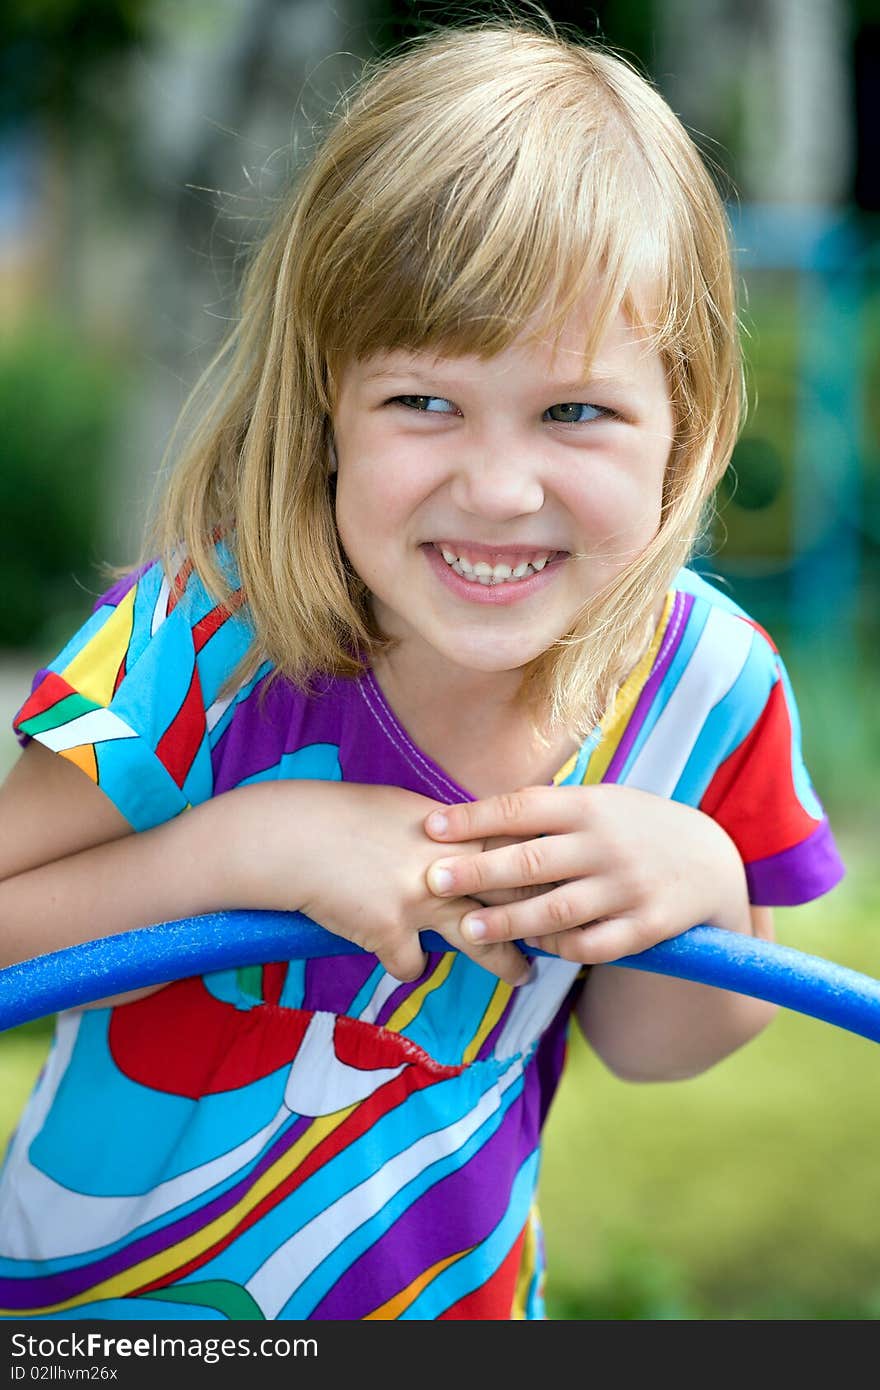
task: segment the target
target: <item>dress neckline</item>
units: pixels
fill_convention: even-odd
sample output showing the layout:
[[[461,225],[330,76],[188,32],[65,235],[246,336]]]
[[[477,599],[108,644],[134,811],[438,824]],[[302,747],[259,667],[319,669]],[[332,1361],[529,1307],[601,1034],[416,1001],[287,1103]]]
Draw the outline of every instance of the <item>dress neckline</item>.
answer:
[[[570,778],[576,768],[582,781],[589,761],[610,735],[618,735],[613,740],[615,747],[637,704],[641,692],[649,682],[662,656],[664,641],[674,608],[675,590],[670,590],[666,596],[662,613],[649,646],[620,687],[605,716],[579,747],[573,751],[547,785],[558,785]],[[409,763],[431,787],[435,797],[450,804],[480,799],[457,781],[415,742],[389,703],[372,670],[368,668],[359,679],[361,693],[372,715]],[[604,758],[606,768],[609,760]]]

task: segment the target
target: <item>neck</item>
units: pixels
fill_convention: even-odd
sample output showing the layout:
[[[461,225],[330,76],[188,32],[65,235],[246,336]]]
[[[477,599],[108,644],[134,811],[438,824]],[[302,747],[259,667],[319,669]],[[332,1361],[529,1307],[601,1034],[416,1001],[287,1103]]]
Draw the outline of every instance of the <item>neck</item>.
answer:
[[[442,670],[406,655],[398,650],[379,656],[373,666],[374,674],[388,697],[407,705],[448,711],[451,718],[461,721],[463,712],[467,713],[469,723],[510,719],[515,713],[514,700],[521,681],[521,672],[479,672],[443,664]]]

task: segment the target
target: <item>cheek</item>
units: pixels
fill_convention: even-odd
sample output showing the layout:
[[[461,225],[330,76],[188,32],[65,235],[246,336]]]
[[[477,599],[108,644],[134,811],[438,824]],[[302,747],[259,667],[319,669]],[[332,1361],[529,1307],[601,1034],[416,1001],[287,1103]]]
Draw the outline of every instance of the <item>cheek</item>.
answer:
[[[339,507],[363,529],[365,517],[369,516],[377,529],[387,533],[409,518],[431,493],[437,483],[438,469],[429,450],[420,447],[418,441],[396,439],[375,426],[367,429],[340,443],[337,494]]]
[[[337,481],[337,506],[340,513],[360,524],[359,529],[364,530],[364,518],[369,517],[372,523],[384,528],[402,511],[408,489],[406,472],[395,466],[394,459],[386,454],[371,454],[361,452],[341,459]]]
[[[411,469],[409,487],[406,471],[396,466],[394,458],[388,455],[354,450],[343,453],[341,449],[336,489],[336,524],[343,549],[362,580],[373,590],[381,586],[381,576],[387,569],[391,546],[395,539],[409,535],[412,530],[411,514],[418,500],[412,496]]]
[[[572,499],[571,505],[585,534],[596,547],[620,550],[622,546],[633,553],[641,549],[655,534],[659,524],[662,498],[662,476],[620,472],[606,477],[603,483],[579,490],[577,499]]]

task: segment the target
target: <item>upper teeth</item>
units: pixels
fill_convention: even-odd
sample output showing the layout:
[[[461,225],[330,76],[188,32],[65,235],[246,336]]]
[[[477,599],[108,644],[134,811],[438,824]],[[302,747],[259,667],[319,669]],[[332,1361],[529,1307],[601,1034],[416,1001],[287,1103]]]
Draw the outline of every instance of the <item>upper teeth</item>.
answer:
[[[493,566],[481,561],[475,564],[465,556],[458,556],[443,546],[441,552],[446,562],[467,577],[489,583],[522,578],[529,573],[540,572],[549,561],[549,554],[538,557],[530,563],[522,562],[514,568],[504,563]]]

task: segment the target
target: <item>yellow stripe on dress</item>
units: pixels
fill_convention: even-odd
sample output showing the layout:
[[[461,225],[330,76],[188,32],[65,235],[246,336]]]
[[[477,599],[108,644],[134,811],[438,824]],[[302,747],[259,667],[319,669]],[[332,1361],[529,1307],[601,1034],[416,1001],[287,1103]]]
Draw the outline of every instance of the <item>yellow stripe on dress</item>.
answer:
[[[390,1031],[401,1032],[417,1015],[426,997],[444,983],[450,973],[455,957],[454,951],[443,955],[436,968],[425,982],[410,994],[394,1012],[383,1026]]]
[[[499,980],[490,999],[474,1038],[463,1053],[463,1063],[468,1064],[474,1060],[487,1037],[497,1023],[508,1003],[513,990],[512,986],[503,981]]]
[[[647,680],[663,640],[674,602],[674,591],[667,594],[661,618],[649,647],[618,691],[609,709],[601,720],[601,738],[589,762],[584,781],[587,786],[600,783],[610,764],[628,724],[635,706]]]
[[[510,1320],[527,1320],[527,1307],[530,1290],[536,1273],[538,1252],[537,1243],[537,1229],[539,1222],[537,1207],[533,1203],[525,1227],[521,1257]]]
[[[471,1253],[472,1247],[444,1258],[415,1278],[411,1284],[366,1316],[363,1320],[394,1320],[399,1318],[412,1304],[425,1287],[447,1268],[464,1256]]]
[[[132,1296],[145,1285],[166,1279],[182,1266],[203,1254],[232,1232],[243,1219],[290,1176],[319,1144],[351,1115],[358,1105],[353,1104],[331,1115],[315,1120],[298,1141],[269,1168],[235,1206],[183,1241],[58,1304],[17,1312],[18,1317],[27,1317],[35,1314],[63,1311],[91,1301]]]
[[[128,592],[105,623],[61,673],[65,680],[85,697],[107,708],[112,699],[116,677],[131,640],[134,617],[135,585]]]

